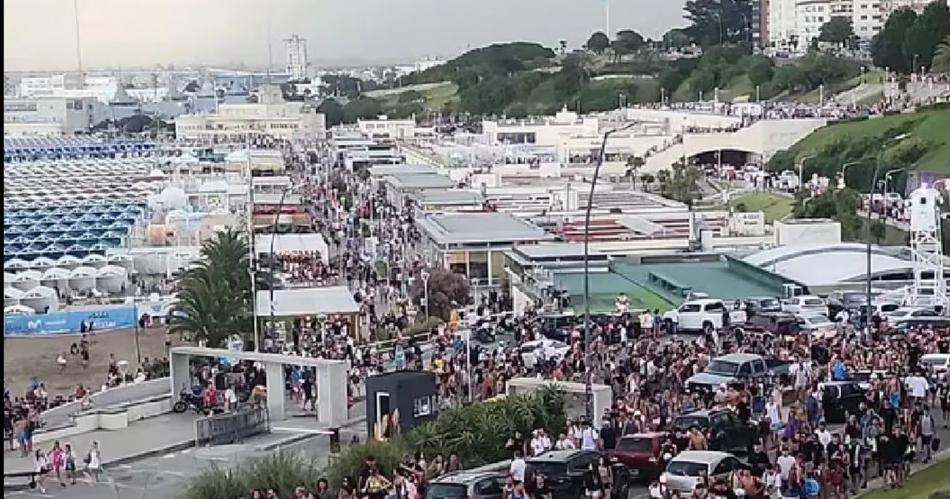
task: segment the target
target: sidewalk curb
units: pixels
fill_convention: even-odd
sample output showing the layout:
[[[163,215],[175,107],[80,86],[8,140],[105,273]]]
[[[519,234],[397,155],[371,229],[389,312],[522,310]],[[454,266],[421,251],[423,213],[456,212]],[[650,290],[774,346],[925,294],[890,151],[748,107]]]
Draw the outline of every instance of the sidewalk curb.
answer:
[[[171,453],[196,446],[194,440],[183,441],[137,453],[119,457],[110,461],[103,461],[102,466],[103,471],[107,471],[109,467],[115,466],[152,457],[157,455]],[[29,475],[22,475],[10,476],[4,475],[4,490],[25,490],[29,489]],[[23,478],[27,480],[27,483],[7,482],[7,478]]]
[[[260,452],[269,452],[277,449],[283,446],[289,445],[320,436],[309,433],[301,433],[303,434],[298,434],[279,440],[280,441],[255,446],[254,450]]]
[[[925,464],[919,463],[916,464],[923,464],[915,469],[913,467],[908,477],[912,477],[919,472],[926,470],[947,460],[950,459],[950,447],[933,454],[930,462]],[[873,480],[868,482],[868,487],[852,497],[852,499],[856,499],[873,492],[884,489],[884,480],[881,478],[876,478]]]

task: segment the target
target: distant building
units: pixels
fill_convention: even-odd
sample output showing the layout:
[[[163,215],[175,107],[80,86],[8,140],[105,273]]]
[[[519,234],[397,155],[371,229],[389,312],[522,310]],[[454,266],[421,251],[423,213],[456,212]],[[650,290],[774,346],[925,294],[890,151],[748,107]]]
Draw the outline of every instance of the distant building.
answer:
[[[69,98],[54,97],[50,98],[24,99],[4,99],[4,136],[18,136],[39,135],[46,136],[63,134],[70,135],[80,132],[87,132],[94,123],[93,118],[97,103],[95,99],[89,98]]]
[[[260,87],[258,95],[259,103],[229,103],[221,104],[216,113],[197,114],[180,116],[176,120],[176,135],[179,139],[194,140],[206,140],[214,142],[242,141],[248,133],[286,139],[307,137],[311,138],[324,137],[326,133],[325,117],[310,104],[301,102],[288,102],[283,100],[279,87],[265,85]]]
[[[19,96],[23,98],[94,98],[105,103],[110,102],[121,83],[117,77],[109,76],[86,76],[81,83],[77,74],[58,74],[54,75],[21,78],[19,85]]]
[[[307,40],[296,35],[294,35],[289,38],[284,40],[286,48],[286,72],[290,74],[292,80],[303,80],[307,78],[308,64],[308,57]]]
[[[387,116],[383,115],[374,120],[358,120],[357,124],[360,131],[367,136],[373,138],[408,139],[414,137],[416,126],[415,120],[411,119],[397,120],[390,120]]]
[[[760,48],[764,48],[768,45],[769,39],[769,20],[770,0],[752,0],[751,8],[752,12],[751,27],[752,32],[751,36],[754,46]]]

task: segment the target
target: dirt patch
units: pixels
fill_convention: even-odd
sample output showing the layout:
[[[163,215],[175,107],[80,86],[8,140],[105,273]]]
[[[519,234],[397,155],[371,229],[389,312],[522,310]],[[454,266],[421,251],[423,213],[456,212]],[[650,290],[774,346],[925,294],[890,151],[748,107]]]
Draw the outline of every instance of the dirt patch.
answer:
[[[33,376],[44,383],[49,393],[53,395],[72,393],[76,384],[82,384],[97,391],[106,379],[110,353],[114,354],[117,361],[128,360],[130,372],[137,367],[134,329],[127,329],[96,333],[91,339],[89,366],[83,370],[80,357],[69,355],[70,346],[81,339],[79,335],[53,335],[49,336],[4,338],[3,367],[4,384],[15,394],[21,394],[30,387]],[[153,359],[166,357],[164,327],[140,329],[139,340],[143,358]],[[65,353],[68,360],[67,368],[60,374],[55,358],[61,353]],[[173,337],[173,347],[182,343],[177,337]]]

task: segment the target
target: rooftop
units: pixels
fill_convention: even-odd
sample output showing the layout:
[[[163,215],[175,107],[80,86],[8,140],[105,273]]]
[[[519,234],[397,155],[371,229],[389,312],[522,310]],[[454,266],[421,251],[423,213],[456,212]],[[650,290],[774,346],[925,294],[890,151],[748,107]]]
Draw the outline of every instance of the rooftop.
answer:
[[[273,291],[275,308],[272,314],[276,317],[293,317],[327,315],[359,312],[359,306],[346,286],[332,286],[330,287],[323,287],[292,289],[281,289]],[[271,316],[271,291],[261,289],[257,294],[257,316],[266,318]]]
[[[451,244],[480,243],[506,243],[530,241],[552,240],[554,236],[535,226],[506,213],[499,213],[453,213],[434,215],[429,216],[417,222],[422,230],[428,234],[430,238],[440,245]]]
[[[417,203],[421,205],[464,205],[481,206],[484,202],[484,197],[477,192],[465,190],[453,190],[427,189],[413,193],[410,197]]]
[[[758,252],[743,259],[747,263],[802,283],[806,286],[829,286],[850,281],[865,280],[867,272],[867,245],[859,243],[840,243],[836,244],[809,244],[780,246]],[[872,246],[872,276],[879,276],[887,274],[905,274],[913,271],[913,262],[899,257],[889,250],[876,246]]]
[[[420,189],[447,189],[455,186],[456,182],[445,176],[431,173],[412,173],[406,174],[398,173],[384,177],[384,181],[389,184],[395,189],[399,190]]]

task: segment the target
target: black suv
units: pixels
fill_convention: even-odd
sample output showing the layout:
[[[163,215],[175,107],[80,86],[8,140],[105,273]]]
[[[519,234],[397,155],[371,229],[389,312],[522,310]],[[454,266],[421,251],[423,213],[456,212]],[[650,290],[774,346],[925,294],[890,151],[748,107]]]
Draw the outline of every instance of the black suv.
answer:
[[[554,499],[579,499],[585,496],[584,480],[585,474],[588,470],[591,463],[597,463],[601,457],[608,457],[604,453],[587,450],[561,450],[547,452],[531,458],[526,461],[526,481],[533,480],[533,476],[539,473],[544,476],[546,482],[550,488]],[[630,471],[622,464],[607,458],[611,465],[613,480],[611,499],[627,499],[631,480]]]
[[[674,430],[687,431],[692,427],[696,427],[703,431],[711,428],[711,437],[708,444],[710,450],[743,454],[748,452],[758,437],[758,430],[755,425],[743,423],[735,413],[727,409],[714,409],[710,410],[700,410],[677,417],[672,424]]]

